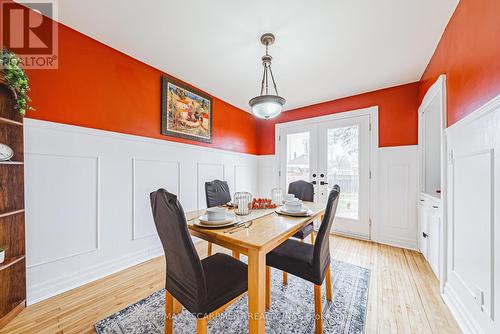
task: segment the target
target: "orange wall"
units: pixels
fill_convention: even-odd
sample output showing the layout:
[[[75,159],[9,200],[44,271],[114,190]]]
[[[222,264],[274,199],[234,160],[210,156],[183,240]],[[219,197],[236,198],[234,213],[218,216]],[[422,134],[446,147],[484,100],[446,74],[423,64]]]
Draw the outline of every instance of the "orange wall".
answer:
[[[256,121],[251,115],[217,98],[213,98],[213,144],[208,144],[160,135],[160,113],[161,91],[160,79],[162,72],[92,39],[59,23],[59,70],[31,70],[27,71],[30,80],[32,104],[36,111],[28,112],[27,117],[32,118],[92,128],[217,148],[233,151],[257,154]]]
[[[447,75],[447,114],[448,126],[453,124],[467,115],[500,93],[500,0],[461,0],[445,31],[435,52],[421,80],[420,94],[420,100],[438,76],[443,73]]]
[[[258,120],[259,155],[275,154],[274,128],[276,123],[281,123],[308,118],[358,109],[378,105],[379,107],[379,146],[387,146],[416,145],[418,140],[418,82],[380,90],[331,101],[305,107],[285,112],[277,118],[270,121]]]
[[[500,0],[461,0],[420,82],[371,92],[292,110],[271,121],[257,120],[251,115],[214,97],[213,104],[213,144],[208,144],[160,135],[160,77],[162,72],[77,32],[63,25],[59,25],[59,70],[28,70],[32,89],[31,96],[36,111],[28,113],[28,117],[44,120],[192,144],[254,154],[274,154],[274,124],[357,109],[375,105],[379,105],[379,145],[384,146],[413,145],[417,143],[417,107],[428,88],[442,72],[447,74],[448,124],[451,125],[480,106],[500,92],[500,44],[494,38],[500,35]]]

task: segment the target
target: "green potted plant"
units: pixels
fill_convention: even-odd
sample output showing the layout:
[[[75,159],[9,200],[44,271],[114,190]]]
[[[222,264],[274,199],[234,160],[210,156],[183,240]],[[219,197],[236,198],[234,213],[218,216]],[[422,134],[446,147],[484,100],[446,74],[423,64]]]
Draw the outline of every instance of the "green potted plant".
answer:
[[[29,104],[31,100],[28,95],[30,89],[28,79],[24,71],[21,66],[22,62],[20,58],[11,51],[7,49],[2,49],[0,52],[0,58],[1,62],[0,67],[0,82],[10,88],[14,95],[16,102],[16,108],[21,116],[24,116],[27,110],[34,110]]]

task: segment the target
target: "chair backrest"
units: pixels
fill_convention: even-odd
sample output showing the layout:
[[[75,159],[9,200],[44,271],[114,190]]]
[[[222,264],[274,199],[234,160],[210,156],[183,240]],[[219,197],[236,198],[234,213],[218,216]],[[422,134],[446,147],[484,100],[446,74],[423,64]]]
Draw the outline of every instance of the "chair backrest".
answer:
[[[166,259],[166,289],[188,309],[196,309],[201,305],[206,302],[207,296],[207,290],[204,272],[201,262],[195,248],[188,230],[185,215],[183,209],[176,196],[163,189],[160,189],[150,194],[150,197],[153,216],[157,231],[162,243]]]
[[[312,183],[307,182],[303,180],[299,180],[297,181],[291,182],[289,185],[288,192],[289,194],[293,194],[298,198],[303,201],[307,201],[312,202],[314,201],[314,187]]]
[[[231,201],[231,197],[229,187],[226,181],[216,180],[205,183],[206,203],[208,208],[226,204]]]
[[[340,188],[338,185],[334,185],[333,189],[331,190],[328,198],[327,205],[315,242],[314,249],[314,255],[313,262],[314,270],[318,270],[321,277],[324,278],[325,270],[330,260],[329,239],[330,230],[336,213],[340,194]]]

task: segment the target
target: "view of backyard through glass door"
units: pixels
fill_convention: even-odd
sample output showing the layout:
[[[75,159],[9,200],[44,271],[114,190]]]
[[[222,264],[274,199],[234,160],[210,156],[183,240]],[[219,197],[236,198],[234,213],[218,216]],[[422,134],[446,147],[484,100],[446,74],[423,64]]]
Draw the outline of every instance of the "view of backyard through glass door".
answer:
[[[342,193],[337,210],[337,216],[346,218],[355,219],[359,219],[359,126],[342,127],[327,129],[327,183],[328,181],[327,193],[330,192],[332,185],[338,184],[342,190]]]
[[[329,192],[336,183],[342,188],[334,226],[334,230],[341,232],[365,237],[369,237],[369,175],[370,149],[369,116],[365,115],[299,126],[292,126],[281,129],[280,134],[281,142],[280,157],[287,157],[281,160],[280,168],[282,172],[280,182],[283,188],[287,189],[290,182],[304,180],[313,183],[315,187],[315,201],[326,202]]]

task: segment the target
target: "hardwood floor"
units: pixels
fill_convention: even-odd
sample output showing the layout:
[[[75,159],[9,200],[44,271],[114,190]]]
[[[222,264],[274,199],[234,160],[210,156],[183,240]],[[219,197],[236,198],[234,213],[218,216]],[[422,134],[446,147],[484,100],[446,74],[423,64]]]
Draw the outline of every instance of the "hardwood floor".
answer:
[[[355,240],[338,236],[330,237],[332,255],[336,259],[365,267],[373,270],[370,281],[369,300],[366,327],[366,333],[460,333],[458,326],[439,295],[437,280],[420,253],[365,241]],[[0,333],[94,333],[93,324],[99,320],[137,301],[162,288],[164,284],[164,258],[156,258],[86,285],[28,307],[14,320],[5,327]],[[197,249],[201,256],[205,256],[207,251],[207,243],[198,243]],[[214,252],[228,251],[214,245]]]

